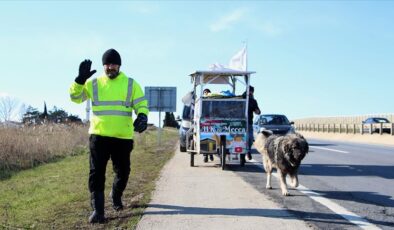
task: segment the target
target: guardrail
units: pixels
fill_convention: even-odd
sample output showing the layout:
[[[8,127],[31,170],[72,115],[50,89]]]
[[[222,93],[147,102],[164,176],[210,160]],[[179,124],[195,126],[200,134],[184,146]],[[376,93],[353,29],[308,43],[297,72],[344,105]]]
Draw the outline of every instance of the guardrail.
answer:
[[[394,113],[392,114],[369,114],[363,115],[341,116],[330,116],[322,117],[324,116],[314,117],[300,118],[296,119],[292,119],[295,123],[304,124],[350,124],[348,125],[356,124],[358,125],[363,123],[367,118],[374,117],[378,117],[387,118],[390,122],[394,122]]]
[[[383,133],[387,133],[394,136],[394,123],[390,123],[368,124],[334,124],[336,123],[328,124],[305,123],[296,123],[294,126],[297,131],[305,131],[318,132],[337,133],[354,134],[358,133],[363,134],[369,134],[378,133],[382,135]]]

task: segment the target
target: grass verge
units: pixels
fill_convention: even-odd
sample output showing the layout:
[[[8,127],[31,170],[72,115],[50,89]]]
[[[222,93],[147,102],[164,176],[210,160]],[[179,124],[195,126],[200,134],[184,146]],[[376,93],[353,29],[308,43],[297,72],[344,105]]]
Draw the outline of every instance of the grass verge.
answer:
[[[105,207],[108,223],[100,225],[90,225],[87,220],[91,212],[89,201],[90,197],[87,184],[89,164],[87,151],[83,154],[75,156],[69,156],[57,162],[50,163],[19,172],[7,179],[0,181],[0,229],[121,229],[134,229],[142,215],[144,210],[151,198],[151,194],[155,187],[155,182],[158,177],[163,166],[173,155],[176,149],[176,143],[178,139],[177,130],[173,129],[166,129],[162,132],[161,145],[157,143],[157,131],[151,130],[135,137],[135,148],[132,153],[131,160],[132,161],[130,178],[123,198],[125,209],[119,212],[114,212],[108,198],[113,179],[112,162],[108,164],[106,176],[106,202]]]

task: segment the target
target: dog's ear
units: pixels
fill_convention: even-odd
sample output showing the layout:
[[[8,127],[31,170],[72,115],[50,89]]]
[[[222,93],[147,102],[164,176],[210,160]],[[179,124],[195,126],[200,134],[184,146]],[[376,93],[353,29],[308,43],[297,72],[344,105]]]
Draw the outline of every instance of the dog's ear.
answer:
[[[298,138],[305,139],[303,135],[297,132],[295,134]]]
[[[303,153],[304,152],[306,155],[309,151],[309,146],[308,142],[304,139],[299,139],[298,141],[301,147]]]
[[[305,149],[305,153],[308,153],[309,151],[309,145],[307,141],[306,140],[304,141],[305,147],[304,145]]]

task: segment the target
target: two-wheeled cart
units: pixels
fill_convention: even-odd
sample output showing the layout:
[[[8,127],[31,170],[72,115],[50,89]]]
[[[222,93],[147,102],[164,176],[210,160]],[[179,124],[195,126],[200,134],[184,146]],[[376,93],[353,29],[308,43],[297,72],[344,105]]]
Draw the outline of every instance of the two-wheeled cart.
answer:
[[[249,93],[250,75],[256,72],[229,70],[215,70],[211,71],[196,71],[190,75],[193,86],[192,97],[193,99],[191,117],[191,127],[186,134],[186,143],[187,151],[190,155],[190,166],[194,166],[194,161],[195,155],[201,154],[214,155],[218,155],[220,159],[222,169],[225,169],[226,165],[231,164],[236,164],[245,165],[245,155],[248,150],[248,144],[249,138],[248,133],[248,111]],[[207,95],[203,95],[203,90],[212,87],[219,87],[224,90],[217,93],[211,93]]]

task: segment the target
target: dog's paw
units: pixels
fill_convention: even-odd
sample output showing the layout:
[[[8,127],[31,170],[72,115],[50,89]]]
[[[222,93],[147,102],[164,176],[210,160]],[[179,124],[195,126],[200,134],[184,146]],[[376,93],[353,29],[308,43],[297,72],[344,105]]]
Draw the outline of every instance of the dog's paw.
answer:
[[[291,177],[291,185],[293,188],[297,188],[299,185],[298,179],[297,176],[293,176],[295,177]]]
[[[290,196],[290,193],[287,191],[282,191],[282,195],[285,196]]]
[[[267,185],[266,188],[267,189],[272,189],[272,186]]]

